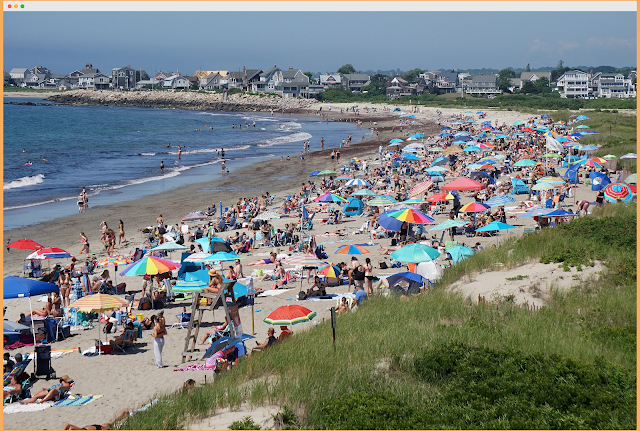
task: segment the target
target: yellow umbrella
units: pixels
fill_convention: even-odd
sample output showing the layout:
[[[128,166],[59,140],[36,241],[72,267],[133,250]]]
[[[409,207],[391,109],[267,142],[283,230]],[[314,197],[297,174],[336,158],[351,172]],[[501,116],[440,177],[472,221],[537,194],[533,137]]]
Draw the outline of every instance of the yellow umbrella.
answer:
[[[99,312],[118,309],[129,304],[128,302],[116,296],[98,293],[80,298],[69,305],[69,308],[76,308],[81,311],[90,313],[93,312]],[[100,320],[98,320],[99,340],[100,338]],[[98,354],[100,355],[100,349],[98,349]]]

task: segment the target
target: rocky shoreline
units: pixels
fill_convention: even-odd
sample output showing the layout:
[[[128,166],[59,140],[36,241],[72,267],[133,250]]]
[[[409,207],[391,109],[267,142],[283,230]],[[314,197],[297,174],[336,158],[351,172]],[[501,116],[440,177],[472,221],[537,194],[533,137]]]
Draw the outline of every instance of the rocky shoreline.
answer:
[[[65,105],[88,106],[109,106],[186,109],[197,110],[242,111],[265,112],[273,111],[288,112],[296,112],[309,109],[320,102],[312,99],[301,99],[241,94],[229,95],[225,101],[222,94],[212,93],[161,91],[147,91],[123,92],[104,90],[93,91],[83,90],[75,90],[50,96],[44,99]]]

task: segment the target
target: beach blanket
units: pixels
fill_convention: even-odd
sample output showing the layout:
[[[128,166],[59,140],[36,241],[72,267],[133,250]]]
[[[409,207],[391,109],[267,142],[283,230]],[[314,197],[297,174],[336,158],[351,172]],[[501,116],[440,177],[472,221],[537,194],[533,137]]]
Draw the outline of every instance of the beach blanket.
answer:
[[[215,370],[215,367],[208,366],[205,364],[192,364],[194,365],[189,365],[185,367],[172,370],[175,371],[207,371],[207,370],[211,371]]]
[[[104,396],[103,395],[87,396],[71,395],[66,398],[54,404],[55,407],[76,406],[84,405],[92,402]]]
[[[53,406],[55,402],[49,401],[42,403],[36,403],[24,405],[17,403],[8,404],[3,407],[3,413],[6,414],[16,413],[31,412],[41,411]]]
[[[261,293],[260,292],[260,296],[274,296],[279,295],[285,292],[287,292],[292,290],[294,289],[274,289],[272,290],[267,290]]]

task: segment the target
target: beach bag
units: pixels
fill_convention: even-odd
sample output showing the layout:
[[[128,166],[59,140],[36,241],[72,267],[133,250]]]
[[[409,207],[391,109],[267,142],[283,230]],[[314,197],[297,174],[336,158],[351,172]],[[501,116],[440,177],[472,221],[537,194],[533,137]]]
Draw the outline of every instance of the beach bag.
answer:
[[[386,262],[384,261],[380,262],[379,263],[379,268],[382,269],[388,269],[388,266]]]
[[[144,297],[142,297],[139,301],[138,310],[147,310],[151,308],[151,304],[150,299],[146,296]]]
[[[300,291],[298,295],[298,300],[306,300],[307,298],[306,292],[302,291]]]
[[[109,322],[104,326],[103,331],[103,332],[107,334],[110,333],[113,328],[114,324],[111,322]]]

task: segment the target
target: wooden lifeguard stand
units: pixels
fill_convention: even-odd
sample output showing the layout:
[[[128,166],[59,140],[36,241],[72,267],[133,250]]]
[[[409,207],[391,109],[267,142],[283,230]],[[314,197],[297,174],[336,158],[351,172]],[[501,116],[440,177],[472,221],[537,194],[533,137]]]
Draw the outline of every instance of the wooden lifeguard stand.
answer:
[[[197,338],[203,315],[205,311],[212,311],[220,307],[223,307],[228,324],[231,338],[236,337],[236,329],[230,311],[230,306],[237,305],[233,289],[236,281],[229,281],[222,284],[219,292],[215,294],[207,293],[195,293],[193,297],[193,302],[191,312],[191,317],[188,327],[184,350],[182,354],[182,363],[194,356],[196,356],[196,352],[200,353],[200,349],[196,348]],[[211,304],[205,305],[199,304],[202,298],[212,299]],[[226,348],[226,344],[221,344],[216,351]],[[231,298],[231,303],[226,301]]]

